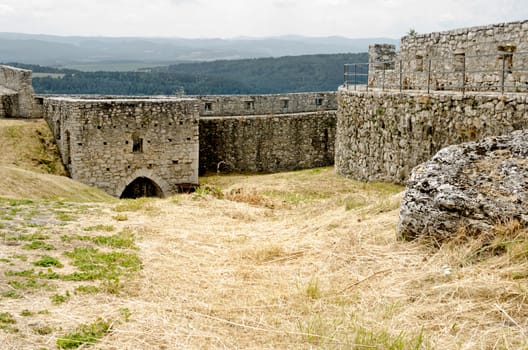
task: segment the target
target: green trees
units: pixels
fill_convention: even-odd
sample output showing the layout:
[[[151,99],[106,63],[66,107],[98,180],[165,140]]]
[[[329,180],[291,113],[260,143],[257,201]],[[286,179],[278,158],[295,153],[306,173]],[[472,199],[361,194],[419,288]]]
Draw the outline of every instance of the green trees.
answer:
[[[54,76],[33,78],[33,85],[36,93],[63,94],[142,95],[181,95],[182,90],[189,95],[222,94],[254,94],[336,90],[343,81],[343,64],[348,63],[361,63],[369,61],[365,52],[358,54],[340,54],[293,56],[277,58],[268,58],[189,63],[153,68],[149,71],[135,72],[86,72],[30,65],[16,64],[20,68],[31,69],[35,72],[54,73]]]

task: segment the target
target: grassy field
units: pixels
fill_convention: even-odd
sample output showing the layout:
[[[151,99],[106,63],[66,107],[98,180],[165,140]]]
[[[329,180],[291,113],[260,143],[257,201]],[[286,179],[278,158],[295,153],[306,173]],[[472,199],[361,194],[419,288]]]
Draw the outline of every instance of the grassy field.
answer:
[[[498,227],[495,236],[471,238],[461,232],[457,240],[438,247],[426,242],[403,243],[395,237],[402,187],[378,183],[365,184],[336,176],[332,167],[268,175],[209,176],[200,179],[200,190],[163,199],[115,200],[102,194],[96,200],[69,193],[67,201],[58,192],[51,196],[41,191],[37,184],[32,195],[0,187],[0,205],[0,308],[0,341],[8,349],[98,348],[105,349],[508,349],[528,348],[526,333],[527,320],[528,234],[514,222]],[[29,175],[17,188],[33,189]],[[64,178],[63,187],[74,186]]]

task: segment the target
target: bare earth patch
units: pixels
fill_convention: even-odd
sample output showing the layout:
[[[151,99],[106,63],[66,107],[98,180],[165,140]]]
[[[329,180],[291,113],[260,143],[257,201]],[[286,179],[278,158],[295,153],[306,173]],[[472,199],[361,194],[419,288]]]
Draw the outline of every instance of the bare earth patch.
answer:
[[[113,349],[308,349],[517,349],[526,347],[526,317],[527,263],[526,254],[495,252],[474,258],[481,246],[469,238],[439,249],[424,243],[408,243],[395,240],[401,187],[384,184],[367,184],[337,177],[330,168],[288,173],[252,176],[212,176],[201,179],[202,189],[192,194],[184,194],[161,200],[153,199],[100,203],[67,204],[65,209],[56,201],[21,203],[17,212],[4,200],[0,230],[3,235],[0,274],[2,292],[8,292],[11,280],[27,281],[28,277],[9,275],[9,271],[30,269],[67,275],[79,270],[71,256],[64,254],[80,247],[95,247],[102,252],[136,254],[141,262],[141,268],[119,276],[117,286],[103,279],[84,281],[35,278],[37,284],[52,283],[54,287],[16,290],[20,297],[0,296],[4,318],[0,317],[0,342],[13,349],[57,348],[66,336],[83,331],[81,325],[108,325],[94,342],[94,348]],[[46,234],[39,240],[54,246],[55,250],[26,250],[21,235]],[[133,246],[106,244],[121,231],[133,235]],[[40,267],[32,265],[44,255],[55,257],[65,266]],[[40,225],[32,227],[26,218],[32,210],[36,212],[31,220]]]

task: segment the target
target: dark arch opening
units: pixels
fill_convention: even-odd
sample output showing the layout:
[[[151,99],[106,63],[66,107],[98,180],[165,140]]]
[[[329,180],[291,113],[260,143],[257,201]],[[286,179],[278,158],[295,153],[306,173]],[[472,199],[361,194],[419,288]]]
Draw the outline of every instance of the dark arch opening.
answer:
[[[128,198],[129,199],[133,199],[143,197],[156,197],[163,198],[163,193],[161,189],[155,182],[150,179],[146,177],[138,177],[128,185],[126,187],[120,197],[122,199]]]

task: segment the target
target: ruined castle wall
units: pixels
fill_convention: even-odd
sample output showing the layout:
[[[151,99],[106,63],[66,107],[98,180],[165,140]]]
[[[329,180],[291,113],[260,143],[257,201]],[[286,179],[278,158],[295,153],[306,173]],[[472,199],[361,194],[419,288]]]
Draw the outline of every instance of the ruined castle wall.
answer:
[[[104,100],[87,100],[67,98],[46,98],[43,102],[45,117],[55,136],[63,160],[73,179],[92,186],[100,188],[115,196],[121,196],[125,188],[137,178],[144,177],[154,181],[161,189],[164,195],[177,192],[181,186],[198,185],[198,120],[197,101],[192,99]]]
[[[96,99],[85,97],[38,97],[34,100],[42,104],[43,113],[55,136],[63,160],[73,179],[102,189],[115,196],[121,196],[125,188],[137,178],[146,177],[160,186],[164,194],[175,193],[182,185],[198,185],[198,172],[271,172],[311,168],[333,164],[337,106],[336,93],[304,93],[300,94],[238,96],[205,96],[183,99],[166,97],[132,98],[101,97]],[[135,150],[137,139],[142,139],[142,151]]]
[[[400,183],[405,181],[413,167],[427,160],[443,147],[489,136],[498,135],[521,129],[528,128],[528,96],[524,94],[498,94],[468,93],[464,95],[446,92],[438,92],[427,95],[417,92],[385,92],[377,91],[361,92],[349,91],[343,88],[339,92],[339,105],[338,109],[335,160],[336,171],[341,175],[362,180],[379,180]]]
[[[336,121],[336,111],[321,111],[291,114],[226,117],[201,117],[200,122],[200,172],[272,172],[302,169],[324,166],[333,164]]]
[[[337,109],[337,92],[315,92],[313,93],[270,94],[262,95],[221,95],[199,96],[193,96],[201,101],[200,114],[203,117],[240,116],[299,113],[312,112]]]
[[[501,71],[505,70],[504,83],[506,91],[528,91],[528,85],[528,53],[528,21],[515,22],[459,29],[448,31],[402,37],[400,48],[395,64],[387,65],[384,71],[382,65],[372,65],[369,74],[369,87],[381,87],[384,79],[385,88],[399,87],[401,81],[403,89],[426,89],[429,84],[430,90],[459,90],[500,91],[503,79]],[[383,45],[378,45],[378,51],[384,49]],[[385,52],[385,57],[391,57],[390,53]],[[382,56],[371,53],[372,56]]]
[[[4,108],[4,117],[15,117],[28,118],[33,117],[32,113],[33,109],[33,94],[34,92],[32,86],[32,72],[30,71],[7,66],[0,65],[0,87],[13,91],[6,95],[13,95],[14,92],[17,96],[15,99],[13,96],[9,97],[11,104],[8,109]],[[1,90],[0,94],[5,95]]]
[[[6,118],[18,114],[18,94],[15,92],[6,88],[0,87],[0,118]]]

